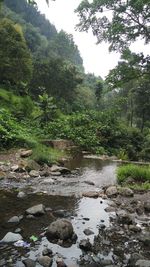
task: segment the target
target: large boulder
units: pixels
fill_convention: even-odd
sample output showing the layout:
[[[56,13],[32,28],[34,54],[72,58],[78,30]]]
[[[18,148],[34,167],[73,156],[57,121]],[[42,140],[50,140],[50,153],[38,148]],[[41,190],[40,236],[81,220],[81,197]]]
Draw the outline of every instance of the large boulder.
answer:
[[[24,158],[27,157],[31,156],[32,154],[32,150],[23,150],[20,152],[20,156]]]
[[[74,232],[73,227],[71,222],[65,219],[59,219],[51,223],[47,230],[46,235],[49,240],[53,240],[60,239],[64,241],[64,240],[71,239],[73,236]]]
[[[43,204],[38,204],[40,205],[36,205],[26,210],[26,214],[33,215],[37,215],[35,216],[42,215],[45,213],[45,208]]]
[[[68,169],[68,168],[60,166],[54,164],[50,169],[52,173],[59,172],[62,174],[68,174],[72,172]]]
[[[132,189],[128,188],[124,188],[126,187],[122,188],[119,188],[119,191],[120,195],[127,197],[133,197],[134,195],[134,193]]]

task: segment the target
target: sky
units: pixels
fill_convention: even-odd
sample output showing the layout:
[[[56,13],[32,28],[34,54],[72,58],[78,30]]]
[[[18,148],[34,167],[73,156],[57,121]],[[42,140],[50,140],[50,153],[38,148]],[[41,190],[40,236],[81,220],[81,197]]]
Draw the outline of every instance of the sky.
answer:
[[[109,70],[114,68],[117,64],[120,57],[119,53],[113,52],[109,53],[108,48],[108,44],[104,43],[96,45],[96,39],[91,32],[86,33],[75,30],[75,26],[79,21],[77,14],[74,13],[74,11],[78,6],[82,0],[62,0],[50,1],[49,8],[44,0],[37,0],[38,7],[41,12],[45,14],[46,18],[50,20],[51,23],[55,25],[55,26],[58,31],[63,30],[70,34],[71,33],[83,59],[84,68],[86,73],[93,73],[97,76],[102,76],[100,77],[105,78],[109,72]],[[140,42],[139,42],[131,46],[135,52],[141,52],[141,48],[144,45]],[[148,47],[144,47],[145,54],[148,54]]]

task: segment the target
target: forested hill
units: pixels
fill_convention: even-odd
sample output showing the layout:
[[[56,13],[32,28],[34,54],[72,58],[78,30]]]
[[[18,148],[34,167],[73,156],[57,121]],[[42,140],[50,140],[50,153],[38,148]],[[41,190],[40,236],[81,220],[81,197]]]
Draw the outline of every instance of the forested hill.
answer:
[[[67,33],[63,31],[57,32],[55,26],[48,21],[45,17],[45,15],[41,14],[38,10],[37,6],[30,5],[24,0],[4,0],[5,5],[3,8],[2,15],[10,19],[16,23],[21,25],[23,30],[26,42],[32,53],[41,54],[43,56],[47,56],[47,52],[50,55],[55,57],[58,56],[73,63],[73,64],[78,65],[83,69],[83,62],[79,52],[78,48],[74,42],[72,35]]]

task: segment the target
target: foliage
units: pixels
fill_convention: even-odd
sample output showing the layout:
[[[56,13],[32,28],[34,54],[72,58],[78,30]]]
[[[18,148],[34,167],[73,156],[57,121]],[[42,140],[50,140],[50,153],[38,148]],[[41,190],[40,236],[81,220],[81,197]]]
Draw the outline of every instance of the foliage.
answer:
[[[33,147],[33,152],[31,158],[37,162],[37,163],[42,164],[47,163],[45,164],[51,165],[52,163],[56,163],[63,155],[63,153],[62,152],[52,148],[50,148],[38,143],[38,144],[34,149]]]
[[[0,82],[3,83],[7,81],[8,81],[13,85],[18,85],[22,83],[22,82],[27,83],[30,81],[32,73],[32,62],[30,54],[27,47],[20,27],[18,29],[17,25],[14,25],[12,21],[10,21],[7,19],[2,19],[0,22],[0,34],[1,38],[0,47],[0,56],[1,60],[0,69]]]
[[[132,164],[127,164],[129,165],[125,165],[118,167],[117,172],[117,178],[119,183],[120,183],[127,182],[125,181],[129,178],[131,178],[135,181],[133,182],[150,182],[150,167],[148,166],[140,166]]]
[[[0,97],[1,107],[2,107],[7,109],[9,106],[9,111],[11,111],[12,115],[16,117],[16,119],[23,119],[24,117],[29,118],[33,117],[32,116],[32,114],[35,108],[34,102],[32,100],[30,96],[22,96],[22,97],[15,94],[10,89],[10,91],[0,88]]]
[[[87,0],[83,0],[77,9],[78,14],[80,19],[78,26],[81,31],[86,31],[90,28],[92,29],[93,33],[97,38],[98,42],[106,41],[110,43],[110,50],[122,50],[130,46],[130,44],[139,38],[144,39],[145,43],[148,43],[150,40],[149,21],[150,11],[149,1],[143,0],[140,1],[138,0],[121,1],[111,0],[110,1],[106,0],[102,1],[98,0],[89,1]]]

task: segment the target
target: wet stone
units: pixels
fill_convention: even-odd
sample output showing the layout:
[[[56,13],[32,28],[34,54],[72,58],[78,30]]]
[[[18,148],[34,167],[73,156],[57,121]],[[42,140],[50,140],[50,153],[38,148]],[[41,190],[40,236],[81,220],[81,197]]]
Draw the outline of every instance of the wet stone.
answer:
[[[90,236],[88,235],[93,235],[95,233],[93,231],[89,229],[86,229],[83,231],[85,235]]]
[[[51,266],[53,261],[52,258],[51,258],[47,256],[42,256],[38,258],[38,261],[40,264],[41,265],[44,267],[50,267]]]
[[[90,239],[84,239],[80,241],[79,246],[82,250],[87,251],[91,251],[92,247],[92,245],[89,240]]]
[[[35,267],[36,266],[36,262],[31,259],[26,259],[22,261],[25,266],[26,267]]]
[[[8,220],[8,223],[19,223],[20,222],[20,218],[18,216],[14,216]]]
[[[45,210],[45,208],[43,204],[38,204],[40,205],[36,205],[26,210],[26,213],[32,215],[38,215],[36,216],[40,215],[43,215],[45,212],[44,208]]]
[[[52,256],[53,254],[52,250],[48,248],[46,248],[42,251],[42,255],[45,256]]]

